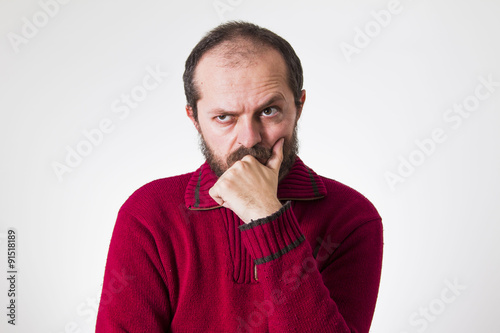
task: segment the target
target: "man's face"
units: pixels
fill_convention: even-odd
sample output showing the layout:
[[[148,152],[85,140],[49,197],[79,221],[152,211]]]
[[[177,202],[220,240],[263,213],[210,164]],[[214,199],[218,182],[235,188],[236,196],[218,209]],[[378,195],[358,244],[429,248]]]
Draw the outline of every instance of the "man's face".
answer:
[[[277,51],[270,49],[247,53],[233,56],[216,48],[203,56],[196,69],[195,77],[196,85],[200,95],[197,105],[198,109],[198,122],[194,119],[191,109],[187,107],[187,112],[200,134],[200,146],[205,157],[213,170],[219,177],[235,162],[249,153],[264,165],[271,155],[273,145],[281,138],[285,138],[283,153],[284,158],[280,171],[280,180],[288,172],[294,161],[298,148],[296,126],[301,110],[297,111],[292,92],[288,85],[285,61]],[[305,102],[305,91],[303,91],[301,101]]]

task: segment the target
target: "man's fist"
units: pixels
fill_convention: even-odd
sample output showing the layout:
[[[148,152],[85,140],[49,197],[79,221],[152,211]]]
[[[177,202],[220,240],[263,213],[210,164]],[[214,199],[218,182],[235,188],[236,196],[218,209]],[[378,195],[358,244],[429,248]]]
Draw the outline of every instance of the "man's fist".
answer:
[[[238,215],[243,222],[248,223],[254,220],[268,216],[279,210],[282,206],[277,197],[278,177],[280,168],[283,158],[283,146],[284,140],[282,137],[274,144],[272,154],[265,166],[251,155],[247,155],[240,160],[236,162],[223,174],[209,191],[210,196],[219,204],[231,210]]]

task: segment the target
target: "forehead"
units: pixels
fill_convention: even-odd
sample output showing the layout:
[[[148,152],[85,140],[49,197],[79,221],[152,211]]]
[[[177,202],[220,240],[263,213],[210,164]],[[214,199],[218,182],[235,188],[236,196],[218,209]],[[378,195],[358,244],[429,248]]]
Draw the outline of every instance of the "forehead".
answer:
[[[287,74],[287,70],[284,58],[278,51],[270,47],[256,45],[248,42],[232,43],[227,42],[207,52],[201,59],[195,71],[195,84],[200,95],[200,101],[206,99],[210,99],[215,97],[220,98],[229,94],[261,94],[270,93],[272,89],[279,93],[285,93],[285,89],[291,92],[288,85]]]

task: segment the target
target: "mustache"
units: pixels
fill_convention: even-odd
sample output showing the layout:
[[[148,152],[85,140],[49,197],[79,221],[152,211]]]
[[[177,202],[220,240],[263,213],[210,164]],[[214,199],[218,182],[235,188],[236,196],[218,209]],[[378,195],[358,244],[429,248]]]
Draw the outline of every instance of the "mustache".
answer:
[[[242,146],[232,153],[227,157],[227,163],[228,167],[232,166],[235,162],[241,160],[245,155],[250,155],[257,159],[260,163],[265,164],[269,159],[272,155],[272,150],[258,145],[253,147],[249,148]]]

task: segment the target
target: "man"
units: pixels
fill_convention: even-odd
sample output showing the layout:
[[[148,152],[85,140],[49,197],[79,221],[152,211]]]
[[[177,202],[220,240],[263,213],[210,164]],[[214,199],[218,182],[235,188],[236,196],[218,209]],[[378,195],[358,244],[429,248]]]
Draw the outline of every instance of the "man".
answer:
[[[306,96],[302,86],[302,69],[298,58],[288,42],[266,29],[245,22],[229,22],[214,29],[199,42],[187,59],[184,80],[187,103],[186,111],[200,135],[201,146],[206,162],[195,172],[154,181],[137,190],[120,209],[110,245],[96,330],[106,332],[369,332],[379,288],[382,256],[382,220],[370,202],[357,192],[335,181],[318,175],[297,157],[296,126],[302,112]]]

